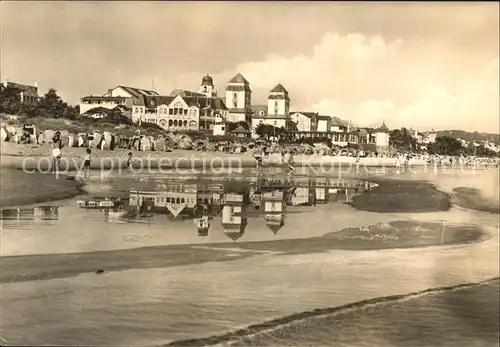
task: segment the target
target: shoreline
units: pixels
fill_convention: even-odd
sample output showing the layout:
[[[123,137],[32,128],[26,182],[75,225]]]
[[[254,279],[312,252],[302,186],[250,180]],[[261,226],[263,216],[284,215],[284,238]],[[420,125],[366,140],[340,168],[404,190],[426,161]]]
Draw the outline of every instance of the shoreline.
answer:
[[[61,176],[58,180],[51,174],[30,174],[11,169],[2,168],[0,170],[0,186],[1,190],[0,199],[0,208],[4,208],[28,205],[52,202],[72,198],[85,193],[84,188],[84,184],[76,180],[70,180],[65,176]]]
[[[420,291],[374,298],[351,303],[337,307],[321,308],[310,311],[306,311],[251,325],[225,334],[209,336],[207,337],[172,341],[162,346],[210,346],[224,343],[229,344],[239,342],[246,346],[244,339],[253,338],[260,334],[265,335],[261,338],[268,341],[273,339],[272,333],[281,328],[287,329],[294,325],[299,324],[309,319],[335,318],[335,316],[343,314],[357,314],[359,311],[385,304],[392,305],[421,298],[425,298],[434,295],[442,295],[450,292],[470,290],[484,286],[498,286],[500,277],[494,277],[482,281],[459,284],[425,289]],[[284,338],[284,332],[278,332],[280,337]],[[300,333],[302,334],[305,329],[301,329]]]

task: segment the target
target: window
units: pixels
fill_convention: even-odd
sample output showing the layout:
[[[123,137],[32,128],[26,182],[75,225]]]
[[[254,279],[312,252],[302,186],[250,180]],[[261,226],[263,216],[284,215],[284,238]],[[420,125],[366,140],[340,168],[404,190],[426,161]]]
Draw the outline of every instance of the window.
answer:
[[[171,107],[169,110],[169,115],[173,115],[174,113],[174,111]]]
[[[186,127],[187,127],[187,120],[184,120],[183,122],[183,126]]]
[[[279,102],[275,101],[274,106],[274,110],[275,116],[278,112],[278,103]]]
[[[222,125],[221,130],[224,131],[225,129],[224,125],[223,127]]]
[[[170,121],[169,119],[168,124],[170,128],[173,124],[173,121],[171,120]]]
[[[276,127],[277,124],[277,120],[274,120],[274,124]]]
[[[138,113],[139,109],[137,108],[135,108],[135,113]]]
[[[187,115],[188,113],[188,109],[184,109],[184,115]]]
[[[237,108],[238,104],[238,95],[239,94],[235,93],[233,95],[233,104],[234,108]]]
[[[208,91],[207,86],[206,87],[205,85],[203,89],[205,93]]]
[[[174,120],[173,123],[174,126],[177,126],[178,124],[177,120]]]

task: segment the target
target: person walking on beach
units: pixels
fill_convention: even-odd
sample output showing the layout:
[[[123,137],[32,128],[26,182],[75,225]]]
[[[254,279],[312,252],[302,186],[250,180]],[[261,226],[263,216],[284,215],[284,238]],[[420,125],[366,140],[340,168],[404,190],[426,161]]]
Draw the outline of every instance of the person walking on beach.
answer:
[[[53,173],[57,175],[59,172],[60,167],[61,155],[62,142],[59,131],[57,131],[52,139],[52,144],[53,148],[52,150],[53,162],[52,167]]]
[[[288,175],[291,175],[295,170],[294,164],[293,157],[289,151],[285,150],[282,153],[282,161],[288,168]]]
[[[253,151],[253,156],[256,161],[256,163],[257,173],[259,174],[261,170],[263,163],[263,156],[262,149],[257,147],[255,147]]]
[[[128,154],[127,164],[126,164],[128,169],[130,170],[132,169],[131,164],[133,154],[134,153],[130,152]]]
[[[85,178],[86,177],[90,178],[91,154],[91,149],[89,148],[86,149],[86,153],[84,156],[83,177]]]

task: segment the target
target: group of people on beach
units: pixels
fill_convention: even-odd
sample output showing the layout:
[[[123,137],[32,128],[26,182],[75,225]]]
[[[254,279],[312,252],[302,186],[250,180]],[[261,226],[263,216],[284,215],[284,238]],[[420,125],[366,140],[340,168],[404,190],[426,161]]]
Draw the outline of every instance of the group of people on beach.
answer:
[[[253,151],[253,156],[256,162],[257,173],[260,173],[263,166],[264,157],[265,158],[269,156],[269,152],[268,152],[266,147],[256,147]],[[295,171],[293,155],[288,150],[284,149],[281,153],[281,161],[282,165],[286,166],[288,170],[287,174],[290,175]]]
[[[58,174],[60,170],[60,165],[62,157],[62,151],[63,145],[61,137],[61,132],[57,131],[52,139],[52,158],[53,156],[52,165],[52,171],[54,174]],[[83,157],[83,166],[81,170],[80,174],[82,178],[90,178],[90,173],[92,157],[91,158],[92,152],[91,148],[86,148],[85,153]],[[130,170],[132,166],[133,153],[129,151],[126,166]]]

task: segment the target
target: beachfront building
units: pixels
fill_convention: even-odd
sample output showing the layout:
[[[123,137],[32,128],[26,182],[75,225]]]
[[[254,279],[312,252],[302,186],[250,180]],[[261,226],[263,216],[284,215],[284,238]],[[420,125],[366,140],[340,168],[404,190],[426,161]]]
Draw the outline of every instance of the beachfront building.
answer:
[[[278,128],[283,128],[287,130],[293,129],[292,128],[293,123],[290,117],[290,101],[289,93],[280,82],[270,92],[268,97],[267,110],[263,110],[259,108],[254,109],[251,122],[252,136],[255,138],[259,136],[254,132],[259,124],[264,124],[271,125]]]
[[[119,109],[124,116],[131,117],[136,116],[137,118],[140,114],[144,114],[145,110],[143,99],[144,96],[148,96],[159,95],[156,91],[131,87],[120,85],[116,87],[108,90],[105,94],[97,96],[93,95],[82,97],[79,107],[81,115],[92,115],[94,110],[98,113],[102,113],[102,110],[106,110]]]
[[[166,130],[183,131],[196,130],[213,130],[216,123],[220,124],[227,115],[227,109],[222,99],[217,97],[195,96],[183,96],[179,94],[175,96],[152,96],[144,97],[144,105],[145,113],[133,114],[132,120],[137,123],[147,122],[148,123],[154,123]]]
[[[415,133],[414,137],[415,137],[418,144],[426,145],[435,142],[437,137],[437,133],[433,130],[429,132],[424,132],[420,133],[417,131],[415,131]]]
[[[33,104],[39,100],[38,89],[38,83],[36,82],[31,85],[13,82],[6,79],[3,85],[6,88],[10,88],[14,89],[18,91],[20,95],[21,102],[28,104]]]
[[[202,92],[197,92],[180,89],[175,89],[167,96],[151,95],[145,96],[137,103],[136,109],[140,111],[132,111],[132,121],[137,124],[148,123],[153,123],[166,130],[171,131],[210,131],[215,134],[223,130],[226,117],[227,118],[228,110],[222,98],[216,96],[216,91],[214,86],[212,77],[208,75],[202,79],[202,83],[199,89]]]
[[[330,130],[331,117],[322,115],[316,112],[305,112],[302,111],[298,112],[291,112],[290,117],[292,121],[295,125],[296,129],[294,130],[289,129],[289,132],[294,134],[296,138],[319,138],[323,137],[326,138],[329,136]]]
[[[250,125],[252,115],[251,100],[251,96],[252,92],[249,83],[240,72],[238,74],[229,80],[226,89],[226,94],[225,103],[228,109],[228,113],[225,119],[229,122],[245,122]]]
[[[262,200],[264,207],[264,217],[266,224],[273,233],[277,234],[281,228],[285,225],[285,211],[286,207],[285,200],[285,195],[283,190],[275,190],[268,192],[264,192],[262,196]]]
[[[224,197],[225,204],[222,210],[222,224],[225,235],[235,241],[244,235],[245,229],[247,225],[246,208],[246,202],[247,196],[243,193],[239,192],[237,193],[226,193]]]

